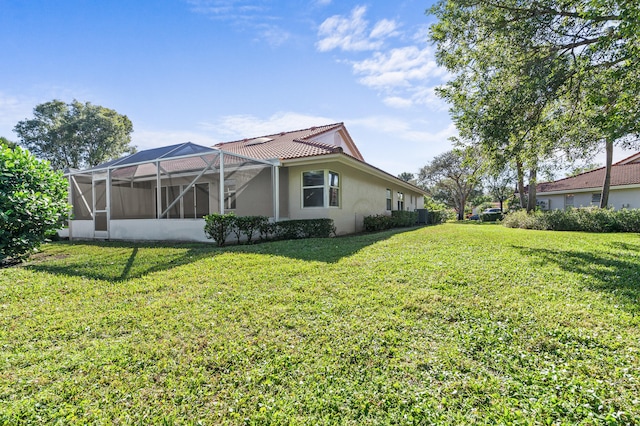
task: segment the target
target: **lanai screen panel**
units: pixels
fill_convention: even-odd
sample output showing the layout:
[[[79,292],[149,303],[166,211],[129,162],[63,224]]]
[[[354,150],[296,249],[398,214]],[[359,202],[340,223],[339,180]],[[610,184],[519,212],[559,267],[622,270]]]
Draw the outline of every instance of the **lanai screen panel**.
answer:
[[[92,173],[83,173],[69,176],[70,190],[73,210],[72,211],[72,220],[93,220],[93,201],[92,178]]]
[[[257,215],[270,217],[274,215],[273,201],[274,197],[274,178],[273,173],[275,169],[272,165],[257,161],[251,160],[224,152],[223,157],[223,169],[224,173],[223,186],[223,204],[225,213],[233,212],[238,216],[250,216]],[[218,190],[216,201],[220,198]]]
[[[215,211],[212,195],[217,187],[219,176],[218,168],[219,164],[219,152],[211,154],[205,154],[197,156],[159,161],[156,167],[159,172],[156,176],[156,180],[153,184],[153,202],[158,213],[157,217],[165,219],[197,219]],[[158,192],[158,183],[161,188]]]

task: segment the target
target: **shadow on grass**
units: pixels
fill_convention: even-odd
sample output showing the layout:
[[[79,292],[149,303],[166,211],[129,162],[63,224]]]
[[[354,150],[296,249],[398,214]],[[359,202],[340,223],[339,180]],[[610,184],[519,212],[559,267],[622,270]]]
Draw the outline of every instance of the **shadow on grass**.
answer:
[[[375,233],[333,238],[307,239],[267,242],[249,245],[232,245],[221,248],[208,243],[175,244],[163,243],[97,242],[60,242],[52,244],[69,246],[69,255],[61,259],[54,259],[27,263],[24,267],[31,270],[58,275],[80,277],[115,282],[120,282],[142,277],[149,274],[170,269],[227,253],[259,254],[284,257],[297,260],[334,263],[357,252],[363,248],[401,233],[412,231],[417,228],[405,228]]]
[[[570,272],[580,274],[584,277],[583,282],[588,289],[599,291],[605,291],[614,295],[629,311],[640,312],[640,258],[637,254],[640,250],[640,245],[616,242],[609,244],[611,251],[597,253],[573,250],[545,249],[515,246],[523,255],[539,259],[541,264],[554,263],[564,270]]]

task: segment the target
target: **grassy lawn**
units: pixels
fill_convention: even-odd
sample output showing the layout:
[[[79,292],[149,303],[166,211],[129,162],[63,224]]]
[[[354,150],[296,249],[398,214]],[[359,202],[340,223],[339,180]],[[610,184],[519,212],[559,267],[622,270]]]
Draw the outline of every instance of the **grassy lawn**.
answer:
[[[0,423],[125,424],[297,423],[312,424],[640,424],[640,235],[632,234],[557,233],[503,228],[497,225],[450,225],[333,239],[279,242],[219,249],[210,245],[156,245],[117,243],[50,243],[25,266],[0,270]]]

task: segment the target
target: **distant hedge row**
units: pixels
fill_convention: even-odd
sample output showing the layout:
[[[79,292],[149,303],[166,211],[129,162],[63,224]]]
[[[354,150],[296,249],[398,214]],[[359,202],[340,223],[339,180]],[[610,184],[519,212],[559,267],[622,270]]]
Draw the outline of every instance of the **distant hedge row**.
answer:
[[[205,216],[205,233],[208,238],[214,240],[218,246],[223,246],[231,234],[235,235],[237,243],[240,244],[244,236],[244,241],[249,244],[253,242],[256,237],[263,241],[268,240],[278,240],[308,238],[323,238],[335,235],[336,229],[332,219],[319,219],[289,220],[277,222],[271,222],[267,216],[237,216],[233,213],[223,214],[216,213]]]
[[[541,230],[600,232],[640,232],[640,209],[627,209],[617,210],[594,208],[580,208],[565,210],[556,210],[545,212],[539,211],[528,214],[523,210],[507,214],[502,222],[503,225],[512,228],[536,229]]]

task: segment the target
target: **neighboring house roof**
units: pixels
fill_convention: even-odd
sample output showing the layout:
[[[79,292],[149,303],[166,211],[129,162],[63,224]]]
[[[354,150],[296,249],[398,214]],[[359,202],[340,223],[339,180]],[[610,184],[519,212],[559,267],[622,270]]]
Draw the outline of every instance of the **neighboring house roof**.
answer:
[[[598,188],[602,187],[605,176],[605,168],[604,167],[552,182],[539,183],[536,188],[538,193],[561,192],[592,188]],[[619,162],[611,167],[611,182],[610,187],[633,185],[640,185],[640,162],[631,162],[625,163]]]
[[[300,158],[343,152],[364,162],[364,159],[352,140],[342,122],[333,124],[273,134],[230,142],[218,143],[214,147],[249,157],[261,159],[278,159],[282,160]],[[345,143],[344,147],[321,140],[322,136],[336,130],[341,133],[342,139]]]

